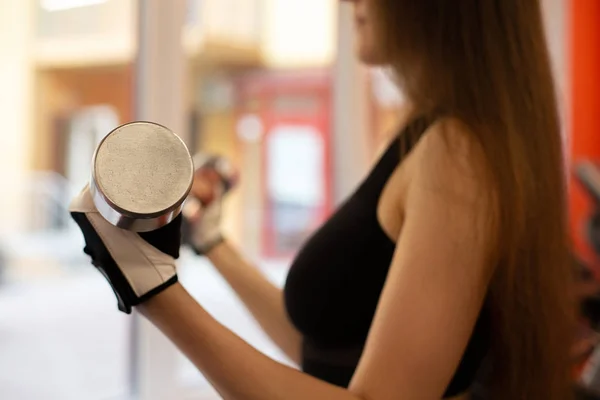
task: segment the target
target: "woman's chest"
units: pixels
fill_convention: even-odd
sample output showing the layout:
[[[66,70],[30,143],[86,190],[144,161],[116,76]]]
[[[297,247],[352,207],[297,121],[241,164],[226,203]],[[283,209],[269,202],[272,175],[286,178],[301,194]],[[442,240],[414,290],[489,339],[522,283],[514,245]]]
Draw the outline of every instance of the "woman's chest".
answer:
[[[397,139],[388,149],[366,179],[354,193],[306,243],[299,252],[291,267],[284,291],[287,310],[291,320],[304,335],[315,337],[320,336],[322,340],[362,340],[367,336],[388,272],[402,227],[405,200],[408,194],[413,158],[411,153],[400,161],[400,143]]]
[[[285,287],[285,297],[288,313],[292,321],[302,333],[316,341],[354,342],[364,340],[368,333],[396,246],[394,238],[401,230],[401,212],[397,211],[398,199],[403,194],[402,175],[393,173],[385,187],[375,194],[373,190],[358,190],[307,242],[298,254],[291,268]]]

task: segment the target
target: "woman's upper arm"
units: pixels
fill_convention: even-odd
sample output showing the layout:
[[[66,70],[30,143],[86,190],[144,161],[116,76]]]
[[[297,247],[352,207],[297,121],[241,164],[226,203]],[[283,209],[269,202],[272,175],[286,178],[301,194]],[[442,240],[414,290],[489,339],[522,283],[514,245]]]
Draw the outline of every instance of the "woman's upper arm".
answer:
[[[442,136],[439,125],[427,133],[415,150],[415,171],[404,206],[404,222],[391,267],[379,303],[362,358],[350,386],[350,390],[361,397],[378,400],[397,399],[440,399],[453,376],[468,343],[486,294],[493,267],[489,256],[493,235],[493,201],[482,174],[481,153],[469,140],[458,124],[448,124]]]

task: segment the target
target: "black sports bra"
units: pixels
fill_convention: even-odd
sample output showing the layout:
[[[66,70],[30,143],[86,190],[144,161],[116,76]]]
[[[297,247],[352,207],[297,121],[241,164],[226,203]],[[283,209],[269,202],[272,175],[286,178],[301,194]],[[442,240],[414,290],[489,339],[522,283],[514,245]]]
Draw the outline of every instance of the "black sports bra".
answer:
[[[421,135],[429,124],[422,118],[413,122],[394,140],[367,177],[358,188],[334,214],[303,246],[292,265],[286,282],[284,292],[287,311],[292,322],[303,335],[302,368],[304,372],[320,379],[339,386],[347,387],[360,358],[384,284],[396,245],[383,231],[377,219],[377,209],[381,193],[386,183],[401,160],[401,154],[406,155],[417,141],[411,139]],[[484,306],[467,348],[451,382],[446,391],[445,397],[452,397],[467,391],[473,383],[482,362],[488,351],[490,334],[488,312]]]

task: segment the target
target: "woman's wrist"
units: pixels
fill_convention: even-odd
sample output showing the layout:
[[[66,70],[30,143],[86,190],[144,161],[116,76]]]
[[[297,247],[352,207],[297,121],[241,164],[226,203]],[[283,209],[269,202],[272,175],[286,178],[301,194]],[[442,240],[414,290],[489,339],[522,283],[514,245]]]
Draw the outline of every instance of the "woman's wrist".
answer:
[[[207,256],[216,247],[217,247],[225,241],[224,236],[219,233],[213,237],[208,240],[206,240],[201,243],[196,243],[192,245],[193,249],[197,255],[202,256]]]
[[[226,241],[225,237],[219,233],[218,237],[216,237],[206,244],[203,248],[202,254],[205,256],[210,258],[210,257],[212,253],[213,255],[216,250],[224,245]]]
[[[177,282],[159,293],[136,306],[136,308],[143,316],[149,317],[151,313],[163,307],[164,304],[169,302],[172,297],[179,291],[183,289],[181,283]]]

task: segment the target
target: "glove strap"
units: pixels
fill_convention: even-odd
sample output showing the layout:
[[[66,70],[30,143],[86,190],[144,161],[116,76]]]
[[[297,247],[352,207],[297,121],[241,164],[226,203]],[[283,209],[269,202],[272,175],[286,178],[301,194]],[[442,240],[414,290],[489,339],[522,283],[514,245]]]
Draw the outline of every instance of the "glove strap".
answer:
[[[100,237],[84,213],[73,212],[71,216],[79,226],[86,240],[86,245],[83,251],[92,258],[92,263],[107,280],[116,296],[119,310],[127,314],[131,314],[133,306],[136,306],[161,292],[178,281],[178,278],[176,274],[164,283],[141,296],[138,296],[104,244]]]

